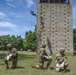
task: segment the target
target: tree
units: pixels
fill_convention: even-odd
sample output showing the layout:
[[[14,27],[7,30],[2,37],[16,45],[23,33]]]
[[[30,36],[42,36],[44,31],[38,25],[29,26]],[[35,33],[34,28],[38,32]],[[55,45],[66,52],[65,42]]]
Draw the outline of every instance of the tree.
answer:
[[[74,28],[73,31],[73,39],[74,49],[76,52],[76,28]]]
[[[35,32],[29,31],[28,31],[26,35],[25,33],[26,39],[25,37],[24,47],[26,50],[31,49],[33,51],[37,50],[36,49],[36,32],[34,31]]]
[[[9,36],[11,35],[3,35],[5,36],[0,36],[0,50],[6,50],[6,46],[9,42],[10,43],[19,50],[22,49],[23,49],[23,38],[20,36],[15,37],[15,35]]]

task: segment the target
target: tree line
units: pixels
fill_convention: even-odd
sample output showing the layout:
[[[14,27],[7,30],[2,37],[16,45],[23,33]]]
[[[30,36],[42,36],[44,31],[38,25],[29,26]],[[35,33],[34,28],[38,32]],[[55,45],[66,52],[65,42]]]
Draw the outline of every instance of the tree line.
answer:
[[[12,44],[13,46],[19,50],[27,50],[25,51],[29,50],[33,51],[36,50],[36,32],[34,31],[33,33],[30,29],[30,31],[27,31],[25,34],[25,38],[20,37],[22,36],[18,36],[12,35],[13,36],[7,35],[0,36],[0,50],[6,50],[7,47],[6,47],[8,43]]]
[[[0,50],[6,50],[6,46],[9,42],[10,43],[19,50],[26,50],[27,52],[27,50],[31,51],[29,50],[34,51],[36,50],[36,31],[32,32],[31,29],[29,32],[28,30],[25,34],[25,38],[20,37],[22,36],[18,36],[12,35],[13,36],[8,35],[0,36]],[[73,43],[74,49],[76,52],[76,28],[74,28],[73,31]]]

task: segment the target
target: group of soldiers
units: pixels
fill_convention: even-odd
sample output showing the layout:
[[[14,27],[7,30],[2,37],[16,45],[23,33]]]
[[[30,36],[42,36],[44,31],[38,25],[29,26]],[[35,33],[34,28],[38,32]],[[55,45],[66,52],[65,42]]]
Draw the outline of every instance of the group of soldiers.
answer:
[[[36,68],[40,68],[43,69],[44,67],[44,62],[47,61],[48,62],[45,68],[48,69],[50,64],[51,63],[53,59],[52,60],[52,56],[49,56],[46,51],[45,48],[46,48],[46,44],[43,44],[39,51],[38,50],[39,60],[39,65],[35,65],[32,67]],[[56,63],[55,61],[56,67],[56,71],[58,71],[58,72],[62,70],[66,71],[67,66],[68,68],[67,58],[65,54],[65,50],[64,49],[60,49],[59,53],[57,54],[56,55],[56,59],[55,57]]]
[[[7,50],[8,48],[7,52],[7,56],[4,58],[5,66],[6,64],[6,69],[9,69],[8,61],[12,61],[12,69],[13,69],[17,67],[18,56],[18,52],[16,48],[14,48],[12,44],[7,44]],[[32,68],[35,67],[33,68],[38,68],[43,69],[44,67],[44,62],[47,61],[48,62],[45,68],[48,69],[53,59],[52,60],[52,56],[49,56],[46,51],[45,48],[46,48],[46,44],[43,44],[41,48],[40,47],[40,51],[39,49],[37,53],[39,56],[39,64],[37,65],[33,65]],[[54,60],[56,60],[55,65],[56,63],[56,71],[58,71],[58,72],[62,70],[66,71],[67,66],[68,68],[67,58],[65,54],[65,50],[64,49],[60,49],[59,53],[56,55],[56,59]]]

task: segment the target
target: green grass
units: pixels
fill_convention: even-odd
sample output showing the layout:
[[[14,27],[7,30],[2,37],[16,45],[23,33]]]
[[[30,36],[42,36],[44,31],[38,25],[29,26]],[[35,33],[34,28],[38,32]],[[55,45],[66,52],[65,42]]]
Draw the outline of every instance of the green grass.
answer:
[[[53,55],[53,60],[50,66],[54,68],[53,70],[49,69],[40,70],[40,69],[31,68],[32,63],[33,64],[36,64],[38,62],[38,58],[34,52],[19,52],[19,57],[18,64],[18,68],[14,69],[15,70],[10,69],[6,70],[3,60],[4,59],[0,59],[0,75],[76,75],[76,57],[74,56],[68,56],[68,60],[69,64],[68,69],[71,71],[69,72],[70,71],[65,72],[61,71],[63,72],[56,72],[55,69],[55,58]],[[9,62],[10,66],[11,68],[11,62]],[[46,63],[45,64],[46,66]]]

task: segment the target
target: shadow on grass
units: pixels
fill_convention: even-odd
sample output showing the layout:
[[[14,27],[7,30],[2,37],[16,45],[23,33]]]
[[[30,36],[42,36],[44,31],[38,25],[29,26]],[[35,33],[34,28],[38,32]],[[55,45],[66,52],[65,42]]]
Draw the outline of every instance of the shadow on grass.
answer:
[[[45,68],[47,67],[43,68],[43,70],[47,70],[47,69],[51,70],[55,70],[55,68],[53,67]]]
[[[0,65],[4,65],[5,64],[0,64]]]
[[[55,70],[55,68],[53,67],[46,68],[46,67],[43,68],[31,67],[35,69],[45,70],[49,69],[50,70]]]
[[[65,71],[63,70],[59,71],[62,72],[66,73],[70,72],[70,69],[66,69]]]
[[[68,72],[70,72],[70,69],[66,69],[65,73]]]
[[[24,69],[26,67],[17,66],[16,69]]]
[[[49,67],[51,70],[55,70],[55,68],[53,67]]]

